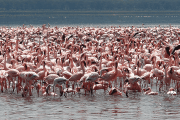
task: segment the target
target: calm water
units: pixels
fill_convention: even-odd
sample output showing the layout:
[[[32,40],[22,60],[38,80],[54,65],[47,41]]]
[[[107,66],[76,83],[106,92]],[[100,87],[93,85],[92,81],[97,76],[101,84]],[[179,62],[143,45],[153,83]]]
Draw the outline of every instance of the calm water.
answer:
[[[0,94],[0,107],[1,105],[0,113],[1,119],[9,119],[13,120],[20,119],[41,119],[45,120],[54,119],[77,119],[84,120],[89,119],[87,120],[95,119],[99,120],[100,119],[106,120],[113,119],[135,119],[140,120],[151,119],[155,120],[164,119],[180,119],[180,95],[174,96],[170,96],[165,94],[165,92],[159,93],[159,95],[154,96],[150,96],[139,93],[130,93],[128,99],[123,93],[123,96],[112,96],[105,94],[103,90],[98,90],[94,96],[89,95],[85,96],[81,94],[82,95],[70,95],[70,93],[66,99],[63,95],[62,97],[56,96],[55,98],[52,96],[44,97],[46,96],[39,96],[34,92],[33,96],[31,97],[22,98],[20,94],[12,93],[12,95],[10,90]],[[155,85],[153,90],[155,91]]]
[[[4,93],[0,93],[0,115],[1,119],[34,119],[32,120],[40,119],[44,120],[55,119],[74,119],[87,120],[95,119],[99,120],[101,119],[105,120],[114,119],[133,119],[142,120],[149,119],[153,120],[166,119],[180,119],[180,96],[168,96],[163,92],[156,96],[148,96],[141,93],[131,93],[127,99],[123,93],[123,96],[110,96],[102,91],[100,89],[94,96],[86,95],[88,96],[80,95],[69,95],[66,99],[63,95],[63,97],[55,97],[50,96],[46,97],[42,96],[38,97],[35,91],[32,97],[21,98],[21,94],[11,93],[11,91],[7,91]],[[48,23],[52,26],[56,26],[60,27],[67,26],[81,26],[79,27],[88,26],[97,27],[120,26],[136,26],[141,27],[143,22],[145,24],[144,27],[152,27],[160,25],[166,27],[170,24],[174,26],[179,26],[180,21],[180,17],[179,12],[169,13],[161,13],[157,14],[153,13],[142,13],[125,13],[118,13],[111,14],[92,14],[69,14],[71,13],[65,14],[40,14],[36,15],[32,14],[32,13],[28,15],[24,14],[15,14],[7,13],[0,16],[0,26],[12,26],[10,27],[22,26],[24,23],[27,27],[29,25],[40,26],[43,24],[48,24]],[[156,91],[155,85],[152,91]]]
[[[23,11],[12,12],[8,12],[0,11],[0,25],[13,26],[19,26],[24,24],[28,26],[29,25],[37,25],[48,24],[48,23],[53,26],[58,26],[56,25],[63,26],[67,26],[65,25],[72,26],[82,26],[86,25],[90,26],[111,25],[109,26],[116,25],[126,25],[124,26],[131,25],[142,25],[142,23],[146,25],[153,25],[151,26],[162,24],[160,25],[179,24],[180,22],[180,11],[169,11],[171,12],[163,11],[155,11],[151,12],[143,11],[136,12],[132,11],[123,11],[125,12],[117,11],[95,11],[97,12],[87,11],[84,12],[80,11],[50,11],[52,12],[46,11],[38,11],[40,12],[33,11],[29,11],[21,12]]]

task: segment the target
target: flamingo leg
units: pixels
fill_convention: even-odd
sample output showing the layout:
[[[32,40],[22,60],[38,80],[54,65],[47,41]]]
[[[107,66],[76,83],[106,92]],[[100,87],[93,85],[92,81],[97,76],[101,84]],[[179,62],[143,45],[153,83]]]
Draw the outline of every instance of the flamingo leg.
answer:
[[[1,82],[1,92],[3,92],[3,88],[4,84],[2,80]]]
[[[30,80],[29,85],[29,96],[32,96],[32,93],[31,88],[32,82]]]

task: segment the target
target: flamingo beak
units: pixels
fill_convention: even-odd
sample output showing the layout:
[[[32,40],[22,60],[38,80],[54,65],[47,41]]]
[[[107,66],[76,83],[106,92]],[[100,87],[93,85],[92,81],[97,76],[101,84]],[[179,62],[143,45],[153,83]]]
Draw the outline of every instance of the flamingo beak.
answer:
[[[99,75],[98,78],[102,78],[103,77]]]

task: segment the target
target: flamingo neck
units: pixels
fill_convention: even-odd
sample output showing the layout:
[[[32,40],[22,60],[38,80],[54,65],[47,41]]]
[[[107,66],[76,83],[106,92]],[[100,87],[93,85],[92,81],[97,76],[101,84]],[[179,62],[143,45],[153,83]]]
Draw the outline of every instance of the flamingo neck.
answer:
[[[117,70],[117,66],[115,66],[115,73],[116,75],[118,71]]]
[[[47,71],[45,65],[43,65],[43,69],[45,73]]]
[[[85,69],[84,65],[81,65],[81,69],[83,70],[83,75],[85,73]]]
[[[47,57],[48,61],[50,61],[50,57],[49,54],[50,50],[49,52],[49,45],[48,47],[48,52]]]
[[[100,71],[102,68],[102,58],[100,56],[99,68]]]
[[[15,69],[15,63],[12,63],[12,68]]]
[[[5,52],[4,59],[4,70],[8,70],[7,66],[6,65],[6,54]]]
[[[44,59],[44,55],[43,58],[41,54],[41,58],[38,64],[37,63],[37,68],[39,68],[41,64],[43,59]],[[43,67],[44,67],[44,66],[43,65]]]
[[[165,81],[167,78],[167,67],[165,65]]]
[[[179,58],[176,54],[175,58],[176,57],[175,63],[177,64],[175,65],[179,67]]]
[[[69,58],[70,63],[70,67],[73,68],[74,66],[72,58]]]
[[[60,65],[60,59],[57,59],[57,63],[56,63],[59,67]]]
[[[40,45],[40,40],[41,38],[38,34],[39,40],[39,47]]]

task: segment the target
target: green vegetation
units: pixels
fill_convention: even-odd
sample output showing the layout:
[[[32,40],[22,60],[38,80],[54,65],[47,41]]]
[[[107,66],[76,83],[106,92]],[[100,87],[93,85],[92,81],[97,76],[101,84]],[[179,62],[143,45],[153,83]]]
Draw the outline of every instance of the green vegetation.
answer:
[[[0,11],[34,11],[32,10],[39,11],[45,11],[49,10],[54,11],[180,11],[180,0],[0,0]]]

